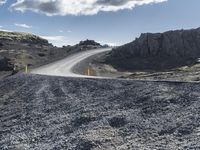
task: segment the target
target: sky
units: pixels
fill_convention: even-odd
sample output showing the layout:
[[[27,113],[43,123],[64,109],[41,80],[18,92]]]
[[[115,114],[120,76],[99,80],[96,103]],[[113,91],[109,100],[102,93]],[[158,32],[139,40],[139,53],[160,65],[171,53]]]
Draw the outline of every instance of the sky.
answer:
[[[133,41],[137,37],[139,37],[141,33],[152,32],[152,33],[178,29],[187,29],[200,27],[200,0],[0,0],[0,30],[26,32],[35,34],[47,39],[56,46],[71,45],[77,44],[80,40],[91,39],[103,44],[120,45]]]

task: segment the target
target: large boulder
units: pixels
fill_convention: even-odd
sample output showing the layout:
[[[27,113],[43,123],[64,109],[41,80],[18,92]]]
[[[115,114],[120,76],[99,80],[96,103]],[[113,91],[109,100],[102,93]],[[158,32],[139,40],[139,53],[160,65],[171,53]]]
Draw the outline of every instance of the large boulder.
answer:
[[[5,57],[0,56],[0,71],[9,71],[13,70],[13,65],[8,61],[10,60]]]

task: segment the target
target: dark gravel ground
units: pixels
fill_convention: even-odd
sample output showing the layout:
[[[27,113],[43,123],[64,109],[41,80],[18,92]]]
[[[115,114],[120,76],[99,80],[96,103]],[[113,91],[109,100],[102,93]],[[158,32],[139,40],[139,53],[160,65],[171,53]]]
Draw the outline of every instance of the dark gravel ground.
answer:
[[[56,77],[52,77],[36,75],[27,75],[21,74],[0,81],[0,150],[22,150],[26,149],[43,150],[57,150],[61,149],[74,150],[88,150],[92,149],[107,150],[125,150],[129,149],[134,150],[159,150],[200,149],[200,83],[162,82],[154,82],[127,80],[86,79]]]

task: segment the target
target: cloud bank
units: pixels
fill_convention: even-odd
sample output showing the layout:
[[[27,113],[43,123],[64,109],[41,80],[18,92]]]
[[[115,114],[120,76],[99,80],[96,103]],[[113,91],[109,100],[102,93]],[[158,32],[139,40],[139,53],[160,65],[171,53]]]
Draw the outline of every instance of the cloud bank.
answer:
[[[133,9],[134,7],[146,4],[158,3],[163,2],[168,0],[16,0],[18,1],[11,5],[11,10],[15,10],[23,12],[28,11],[26,10],[33,11],[38,13],[42,13],[49,16],[59,15],[63,16],[68,15],[92,15],[96,14],[101,11],[116,11],[126,9]],[[0,0],[1,3],[2,0]]]
[[[27,28],[28,29],[33,27],[26,24],[21,24],[15,23],[14,25],[18,27]]]
[[[64,36],[42,36],[41,34],[40,38],[41,37],[48,40],[49,42],[54,44],[55,46],[62,47],[62,46],[67,44],[68,42],[67,38]]]

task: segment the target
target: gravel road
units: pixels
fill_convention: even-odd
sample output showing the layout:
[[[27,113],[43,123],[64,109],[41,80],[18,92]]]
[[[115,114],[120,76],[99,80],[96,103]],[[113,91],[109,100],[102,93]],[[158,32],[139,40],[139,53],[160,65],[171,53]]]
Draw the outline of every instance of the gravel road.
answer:
[[[195,149],[200,149],[200,83],[162,82],[133,81],[129,80],[95,79],[71,78],[36,75],[29,75],[21,74],[0,81],[0,150],[58,150],[62,149],[73,150],[88,150],[92,149],[97,150],[135,150],[164,150]]]

